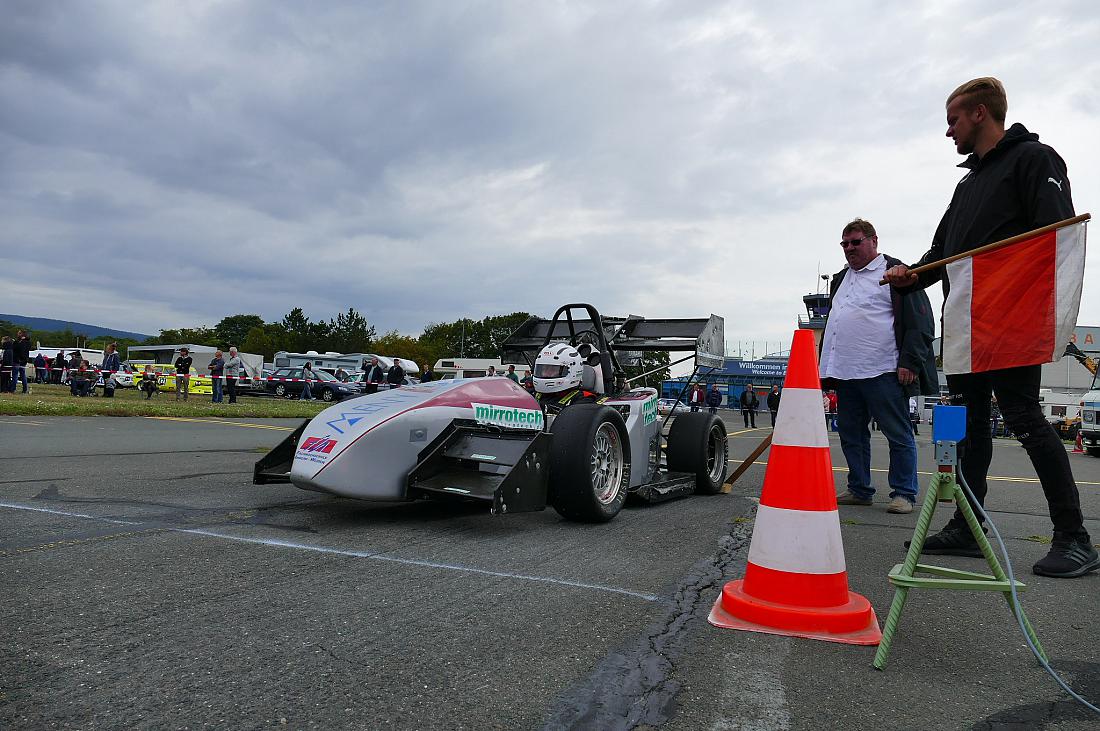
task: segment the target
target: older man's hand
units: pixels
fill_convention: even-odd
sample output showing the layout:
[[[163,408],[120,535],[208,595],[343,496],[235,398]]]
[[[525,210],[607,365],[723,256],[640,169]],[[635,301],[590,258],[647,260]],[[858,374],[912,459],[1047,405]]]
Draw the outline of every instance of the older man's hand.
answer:
[[[897,370],[898,379],[901,384],[906,386],[911,384],[917,379],[916,373],[904,367],[899,366]]]
[[[918,275],[911,273],[906,265],[902,264],[891,267],[885,273],[883,278],[889,284],[898,287],[907,287],[916,283],[918,279]]]

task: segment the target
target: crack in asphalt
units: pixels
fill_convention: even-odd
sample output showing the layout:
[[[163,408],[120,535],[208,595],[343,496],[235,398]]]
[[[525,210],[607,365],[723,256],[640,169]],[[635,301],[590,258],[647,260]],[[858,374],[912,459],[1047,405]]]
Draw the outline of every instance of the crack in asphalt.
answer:
[[[1091,720],[1096,716],[1074,699],[1067,696],[1057,701],[1024,704],[1001,710],[979,721],[972,726],[972,731],[1001,731],[1045,729],[1057,726],[1066,721]],[[1074,682],[1070,684],[1076,692],[1095,704],[1100,694],[1100,663],[1070,661],[1056,664],[1055,670],[1074,675]]]
[[[335,660],[348,665],[356,664],[353,661],[347,658],[337,655],[333,649],[319,643],[313,643],[311,647],[319,648]]]
[[[713,589],[724,581],[727,568],[749,544],[752,528],[752,520],[731,520],[730,533],[720,538],[718,552],[696,563],[676,586],[670,597],[663,600],[665,613],[624,649],[608,654],[589,675],[564,693],[544,724],[546,730],[595,728],[611,730],[633,729],[641,725],[659,726],[673,714],[680,683],[673,679],[677,661],[684,651],[692,629],[706,621]],[[755,505],[750,505],[742,517],[755,511]]]

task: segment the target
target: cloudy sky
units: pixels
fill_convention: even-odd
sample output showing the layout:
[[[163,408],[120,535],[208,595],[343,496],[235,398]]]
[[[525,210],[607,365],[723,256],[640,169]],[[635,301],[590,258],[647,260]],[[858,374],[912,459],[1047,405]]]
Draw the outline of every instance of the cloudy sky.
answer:
[[[641,2],[491,2],[63,1],[18,0],[5,3],[0,33],[0,311],[87,322],[143,332],[214,323],[227,314],[254,313],[276,320],[296,305],[318,320],[354,306],[379,328],[418,334],[425,323],[525,310],[547,315],[563,301],[590,301],[609,314],[725,317],[727,341],[786,342],[818,273],[840,269],[839,230],[853,216],[869,218],[880,231],[880,250],[911,261],[923,253],[961,172],[944,123],[944,100],[953,87],[974,76],[997,75],[1009,89],[1009,122],[1021,120],[1067,159],[1077,211],[1100,214],[1100,14],[1094,2]],[[1100,263],[1089,256],[1081,323],[1100,324]]]

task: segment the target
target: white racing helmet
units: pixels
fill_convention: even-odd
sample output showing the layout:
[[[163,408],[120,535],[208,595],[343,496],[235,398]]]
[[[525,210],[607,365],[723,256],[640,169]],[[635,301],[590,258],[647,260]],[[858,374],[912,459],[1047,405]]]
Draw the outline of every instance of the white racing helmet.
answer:
[[[584,363],[577,349],[566,343],[550,343],[541,352],[534,362],[533,381],[534,387],[537,393],[556,393],[581,386]]]

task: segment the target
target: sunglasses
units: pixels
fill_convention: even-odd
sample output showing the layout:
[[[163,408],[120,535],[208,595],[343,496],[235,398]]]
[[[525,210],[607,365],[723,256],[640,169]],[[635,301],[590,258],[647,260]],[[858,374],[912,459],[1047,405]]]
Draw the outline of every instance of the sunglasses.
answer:
[[[842,248],[853,248],[860,245],[865,241],[874,237],[868,237],[866,236],[862,238],[847,240],[848,241],[842,240],[840,244]]]

